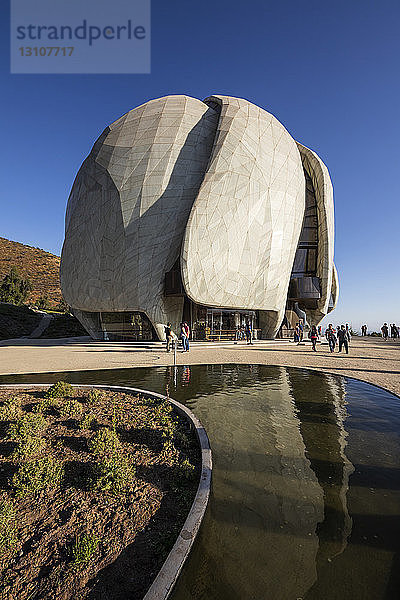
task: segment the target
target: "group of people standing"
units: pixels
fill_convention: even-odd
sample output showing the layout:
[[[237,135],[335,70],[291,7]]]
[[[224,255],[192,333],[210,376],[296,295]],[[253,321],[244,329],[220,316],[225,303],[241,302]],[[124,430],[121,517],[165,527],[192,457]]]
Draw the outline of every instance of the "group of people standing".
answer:
[[[304,326],[302,321],[300,321],[296,323],[294,330],[294,342],[300,344],[303,339],[304,333]]]
[[[399,327],[398,327],[393,323],[394,324],[390,324],[390,337],[394,340],[395,340],[400,337],[398,336],[400,335],[399,331]],[[384,323],[381,329],[382,336],[385,341],[387,341],[389,337],[389,328],[387,324],[388,323]]]
[[[241,326],[236,328],[235,337],[235,343],[238,341],[242,340],[246,340],[247,344],[253,344],[253,330],[250,321],[246,321],[246,323],[241,325]]]
[[[349,351],[349,346],[351,339],[350,329],[348,324],[339,326],[339,324],[336,329],[335,329],[331,323],[326,330],[325,336],[329,345],[330,351],[334,353],[337,343],[339,353],[344,348],[347,354]],[[317,326],[313,325],[310,330],[308,335],[311,341],[313,351],[317,351],[317,341],[322,335],[322,331],[321,326]],[[304,327],[302,322],[296,323],[293,338],[299,345],[303,339],[304,333]]]
[[[182,352],[189,352],[190,329],[187,322],[181,322],[179,328],[179,332],[178,336],[173,332],[171,323],[169,321],[164,328],[166,339],[166,348],[167,352],[170,352],[174,341],[176,342],[180,339],[182,343]],[[246,323],[236,329],[235,338],[235,343],[239,340],[246,340],[248,345],[253,345],[253,329],[250,321],[246,321]]]
[[[332,324],[329,324],[327,330],[326,328],[325,336],[328,342],[330,350],[333,353],[338,342],[338,351],[341,352],[344,346],[346,353],[347,355],[349,351],[349,346],[351,339],[350,329],[348,324],[339,326],[338,325],[336,330],[334,329]]]
[[[189,347],[190,329],[187,322],[181,322],[180,325],[179,339],[182,341],[182,352],[189,352]],[[170,352],[174,341],[177,342],[178,338],[173,332],[171,323],[169,321],[164,328],[166,339],[166,348],[167,352]]]

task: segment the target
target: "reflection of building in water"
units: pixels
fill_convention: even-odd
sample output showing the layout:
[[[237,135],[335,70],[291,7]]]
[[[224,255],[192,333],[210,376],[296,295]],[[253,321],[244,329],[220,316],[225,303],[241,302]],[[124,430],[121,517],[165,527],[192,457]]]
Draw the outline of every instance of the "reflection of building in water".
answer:
[[[347,540],[351,532],[352,525],[352,521],[348,511],[347,502],[347,493],[349,486],[349,478],[354,469],[353,465],[346,456],[345,452],[347,433],[344,427],[344,422],[347,416],[345,399],[346,391],[344,380],[327,374],[327,382],[332,392],[334,410],[336,415],[338,432],[338,446],[337,450],[339,457],[339,464],[336,468],[336,478],[333,486],[337,486],[341,489],[337,495],[335,488],[332,495],[332,488],[324,491],[328,506],[334,507],[333,511],[325,511],[325,517],[324,522],[326,526],[325,540],[328,541],[330,531],[334,531],[335,527],[331,528],[330,523],[336,512],[342,515],[339,519],[336,513],[336,525],[339,535],[336,535],[336,539],[331,541],[331,546],[326,550],[331,550],[330,557],[334,556],[343,552],[347,545]],[[319,535],[320,539],[324,536]]]
[[[299,420],[295,404],[292,398],[290,382],[287,370],[281,367],[279,392],[269,397],[268,407],[271,421],[271,428],[275,435],[275,443],[276,455],[272,456],[269,489],[270,498],[278,502],[281,521],[279,527],[285,538],[282,546],[282,535],[278,536],[280,543],[271,549],[269,558],[274,569],[274,576],[279,573],[279,583],[282,589],[282,581],[285,577],[284,594],[273,588],[266,598],[286,598],[302,596],[317,579],[316,565],[316,556],[318,549],[318,539],[316,535],[317,524],[323,517],[323,499],[320,487],[307,458],[305,445],[301,433]],[[283,564],[286,572],[282,571]]]
[[[321,488],[305,454],[305,448],[286,370],[282,368],[265,368],[240,366],[236,370],[225,364],[219,381],[224,380],[226,389],[214,391],[196,398],[194,407],[196,414],[206,427],[211,443],[214,460],[212,496],[206,520],[196,547],[173,595],[174,600],[186,600],[191,597],[204,599],[249,598],[280,600],[301,597],[316,581],[316,557],[318,549],[317,524],[323,520],[323,496]],[[213,370],[202,371],[204,387],[216,377]],[[218,364],[214,370],[222,370]]]
[[[346,494],[349,486],[349,476],[354,470],[352,463],[346,458],[345,451],[347,433],[343,427],[346,416],[345,399],[345,382],[336,376],[321,374],[311,374],[304,370],[290,370],[290,382],[293,387],[295,400],[301,424],[300,428],[312,469],[315,473],[324,495],[324,516],[317,529],[319,544],[317,559],[317,568],[344,551],[351,531],[352,522],[348,511]],[[317,385],[314,384],[318,376]]]

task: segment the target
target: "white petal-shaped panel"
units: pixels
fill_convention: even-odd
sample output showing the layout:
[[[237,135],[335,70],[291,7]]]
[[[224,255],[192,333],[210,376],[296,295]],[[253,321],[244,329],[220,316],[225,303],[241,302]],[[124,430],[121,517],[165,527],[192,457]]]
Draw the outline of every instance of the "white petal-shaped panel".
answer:
[[[337,270],[335,264],[333,264],[332,285],[331,293],[332,295],[333,302],[333,306],[328,309],[328,312],[330,312],[336,308],[338,300],[339,292],[339,282]]]
[[[181,312],[182,300],[166,299],[163,294],[165,274],[179,257],[183,235],[191,208],[203,178],[211,151],[218,119],[218,112],[197,99],[184,96],[169,96],[150,101],[126,114],[106,129],[95,145],[79,171],[69,198],[66,223],[66,235],[62,256],[61,281],[64,298],[73,308],[89,311],[111,311],[140,310],[146,313],[154,323],[167,321],[175,309]]]
[[[274,116],[245,100],[221,96],[212,96],[204,101],[221,107],[221,113],[207,171],[190,214],[181,255],[183,283],[188,296],[197,303],[219,307],[256,309],[281,313],[285,305],[289,280],[303,218],[305,202],[305,181],[299,152],[294,140]]]

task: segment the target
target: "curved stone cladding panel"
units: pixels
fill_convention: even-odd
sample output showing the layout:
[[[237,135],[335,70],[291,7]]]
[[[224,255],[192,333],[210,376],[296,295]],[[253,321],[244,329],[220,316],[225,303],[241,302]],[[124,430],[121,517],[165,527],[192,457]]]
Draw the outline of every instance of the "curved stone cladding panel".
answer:
[[[268,313],[260,316],[266,338],[274,336],[282,320],[290,276],[304,214],[305,200],[304,174],[298,149],[294,140],[274,116],[245,100],[222,96],[211,96],[204,101],[212,106],[220,105],[221,112],[208,168],[190,214],[181,255],[182,277],[186,293],[194,302],[217,307],[254,309]]]
[[[169,320],[180,321],[182,310],[183,298],[167,298],[163,296],[164,276],[179,257],[183,235],[192,204],[203,178],[211,151],[218,119],[218,112],[197,99],[184,96],[170,96],[150,101],[130,111],[105,130],[84,162],[75,180],[68,203],[66,222],[66,235],[62,253],[61,284],[64,297],[68,304],[82,312],[139,310],[146,313],[156,328],[158,335],[163,336],[163,323]]]
[[[331,292],[333,300],[333,306],[328,309],[328,313],[332,311],[336,308],[338,300],[339,292],[339,283],[337,270],[335,264],[333,263],[332,283],[332,287]]]
[[[317,278],[318,276],[321,286],[321,297],[318,301],[318,308],[315,310],[307,310],[306,312],[311,324],[318,324],[321,319],[328,313],[328,308],[332,287],[333,276],[334,236],[334,218],[333,189],[328,169],[316,153],[301,144],[297,142],[304,168],[307,172],[311,179],[314,187],[317,201],[318,225]]]

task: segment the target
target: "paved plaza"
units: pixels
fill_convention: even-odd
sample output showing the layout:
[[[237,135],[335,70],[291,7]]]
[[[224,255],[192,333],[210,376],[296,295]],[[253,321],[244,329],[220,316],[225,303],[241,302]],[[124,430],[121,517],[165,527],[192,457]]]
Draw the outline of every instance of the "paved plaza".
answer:
[[[192,343],[190,353],[177,352],[177,365],[186,365],[215,363],[242,363],[303,367],[357,378],[384,387],[400,396],[400,342],[385,341],[380,338],[368,338],[352,338],[349,355],[329,352],[328,346],[324,343],[318,345],[316,353],[312,352],[310,342],[298,345],[290,341],[255,341],[254,345],[248,346],[240,341],[236,346],[232,342],[222,343]],[[96,342],[88,338],[70,338],[59,340],[47,340],[21,339],[0,342],[0,374],[7,374],[125,368],[132,367],[173,365],[174,354],[165,352],[165,345],[159,342],[140,345],[131,343],[113,342]]]

